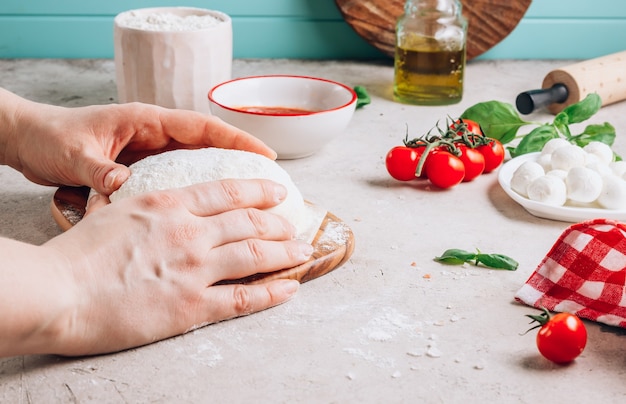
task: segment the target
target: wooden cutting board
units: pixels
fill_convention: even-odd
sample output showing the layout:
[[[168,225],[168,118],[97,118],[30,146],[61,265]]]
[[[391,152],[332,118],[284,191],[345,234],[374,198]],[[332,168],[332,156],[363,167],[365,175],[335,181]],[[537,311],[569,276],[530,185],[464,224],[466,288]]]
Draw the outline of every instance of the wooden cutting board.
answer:
[[[462,0],[463,14],[468,21],[467,54],[467,60],[477,57],[492,48],[512,32],[524,15],[532,0]],[[335,0],[338,7],[345,21],[362,37],[369,43],[387,55],[393,57],[395,50],[395,26],[398,19],[404,12],[404,0]]]
[[[234,283],[257,284],[276,279],[296,279],[302,283],[312,280],[328,273],[339,267],[349,259],[354,249],[354,236],[352,231],[344,222],[334,215],[327,212],[312,242],[315,249],[311,259],[307,262],[295,267],[269,273],[260,273],[241,279],[226,281],[220,283]],[[88,187],[61,187],[54,194],[51,205],[52,216],[62,230],[68,230],[80,221],[85,213],[85,209],[90,190]]]

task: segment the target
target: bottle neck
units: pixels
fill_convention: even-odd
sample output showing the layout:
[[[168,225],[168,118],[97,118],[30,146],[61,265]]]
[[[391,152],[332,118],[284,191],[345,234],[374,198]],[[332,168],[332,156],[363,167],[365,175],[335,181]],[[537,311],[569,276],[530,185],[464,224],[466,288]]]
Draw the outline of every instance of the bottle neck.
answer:
[[[460,0],[406,0],[404,8],[406,14],[413,15],[419,15],[426,16],[430,15],[445,16],[457,16],[461,14],[462,6]]]

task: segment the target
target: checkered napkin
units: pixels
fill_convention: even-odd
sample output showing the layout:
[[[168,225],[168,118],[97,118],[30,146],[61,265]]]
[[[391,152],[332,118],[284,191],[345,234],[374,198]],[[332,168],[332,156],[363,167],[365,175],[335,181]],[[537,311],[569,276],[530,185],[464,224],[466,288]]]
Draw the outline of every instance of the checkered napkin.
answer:
[[[531,276],[515,296],[517,300],[538,308],[543,307],[554,312],[568,312],[584,318],[614,326],[626,328],[626,224],[604,219],[595,219],[570,226],[559,238]]]

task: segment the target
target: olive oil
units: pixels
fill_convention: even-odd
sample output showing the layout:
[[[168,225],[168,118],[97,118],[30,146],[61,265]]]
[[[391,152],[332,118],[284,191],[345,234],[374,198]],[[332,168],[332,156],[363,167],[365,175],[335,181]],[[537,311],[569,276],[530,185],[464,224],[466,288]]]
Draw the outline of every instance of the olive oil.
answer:
[[[395,66],[393,91],[395,100],[403,103],[423,105],[446,105],[460,102],[463,94],[463,80],[465,65],[467,23],[462,14],[462,5],[460,0],[405,0],[405,14],[399,18],[396,27]]]
[[[460,102],[463,94],[463,77],[465,62],[465,48],[453,51],[438,49],[406,49],[399,46],[396,50],[395,63],[394,96],[399,102],[427,105],[442,105]]]

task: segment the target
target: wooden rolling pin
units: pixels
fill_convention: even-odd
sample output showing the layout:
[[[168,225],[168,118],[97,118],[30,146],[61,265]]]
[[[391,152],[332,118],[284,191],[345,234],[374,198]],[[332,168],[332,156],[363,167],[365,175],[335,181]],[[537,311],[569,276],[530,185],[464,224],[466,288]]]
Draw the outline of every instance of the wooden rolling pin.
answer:
[[[602,100],[602,105],[608,105],[626,99],[626,51],[617,53],[581,62],[549,72],[544,79],[540,90],[532,90],[519,94],[516,100],[516,106],[520,113],[527,114],[546,106],[551,113],[556,114],[566,107],[583,99],[590,93],[597,93]]]

